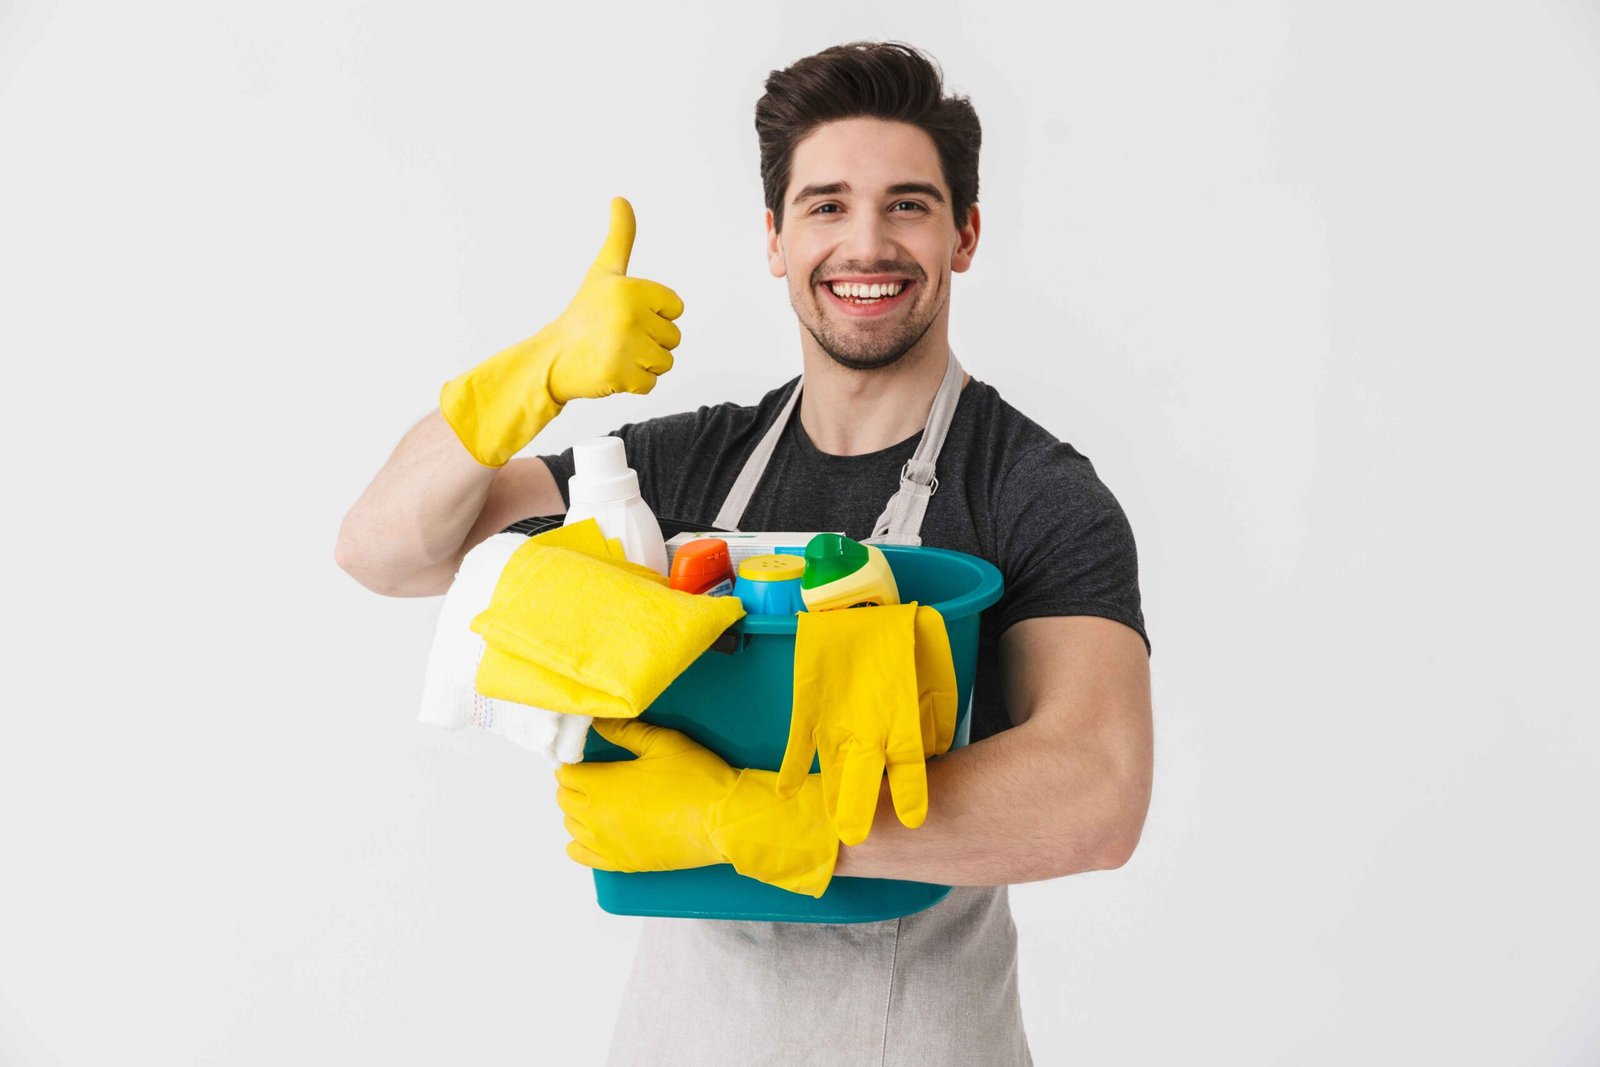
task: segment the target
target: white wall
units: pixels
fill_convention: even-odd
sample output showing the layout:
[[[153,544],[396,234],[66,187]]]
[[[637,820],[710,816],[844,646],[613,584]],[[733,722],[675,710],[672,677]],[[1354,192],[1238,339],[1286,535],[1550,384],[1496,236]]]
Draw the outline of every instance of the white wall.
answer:
[[[1600,12],[1589,2],[1068,4],[979,14],[979,5],[478,5],[465,12],[377,3],[45,4],[0,4],[0,339],[5,379],[7,665],[0,742],[0,1062],[21,1064],[536,1063],[599,1063],[637,928],[594,907],[588,872],[567,861],[545,765],[498,740],[447,735],[413,722],[436,601],[380,599],[337,570],[331,554],[341,515],[447,377],[543,324],[562,308],[604,234],[610,195],[629,195],[640,218],[633,272],[676,286],[688,305],[677,368],[649,395],[573,405],[537,450],[708,401],[753,399],[799,370],[793,313],[764,267],[752,108],[767,71],[843,39],[904,38],[934,53],[985,122],[980,258],[957,285],[953,340],[969,369],[1093,459],[1135,526],[1154,655],[1158,759],[1155,799],[1139,851],[1125,869],[1016,888],[1026,1022],[1040,1064],[1593,1063],[1600,1059],[1599,715],[1590,669],[1596,635],[1594,364],[1600,352]]]

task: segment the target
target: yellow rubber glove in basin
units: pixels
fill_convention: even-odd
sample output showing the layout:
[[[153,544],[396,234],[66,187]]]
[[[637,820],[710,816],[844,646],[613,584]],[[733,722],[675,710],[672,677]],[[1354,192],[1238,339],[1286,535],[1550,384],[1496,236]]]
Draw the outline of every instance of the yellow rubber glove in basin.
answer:
[[[809,772],[814,753],[820,766],[826,808],[844,845],[857,845],[869,836],[885,771],[897,817],[908,828],[921,826],[929,809],[925,758],[947,751],[953,738],[957,707],[957,683],[943,618],[933,607],[911,603],[802,614],[797,615],[792,713],[788,743],[777,778],[780,792],[799,788]]]

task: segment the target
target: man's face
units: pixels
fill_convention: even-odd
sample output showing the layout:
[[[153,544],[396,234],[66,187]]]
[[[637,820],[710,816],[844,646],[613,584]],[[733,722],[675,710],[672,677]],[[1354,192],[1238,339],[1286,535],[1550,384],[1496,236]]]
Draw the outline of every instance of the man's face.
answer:
[[[946,313],[951,273],[967,270],[978,238],[978,211],[973,207],[966,225],[958,231],[934,142],[929,135],[912,125],[871,118],[853,118],[825,124],[799,142],[794,151],[781,234],[773,230],[772,212],[767,212],[769,266],[775,277],[787,277],[791,302],[802,325],[832,359],[851,369],[868,370],[890,366],[912,349]],[[858,286],[877,286],[878,296],[864,295]]]

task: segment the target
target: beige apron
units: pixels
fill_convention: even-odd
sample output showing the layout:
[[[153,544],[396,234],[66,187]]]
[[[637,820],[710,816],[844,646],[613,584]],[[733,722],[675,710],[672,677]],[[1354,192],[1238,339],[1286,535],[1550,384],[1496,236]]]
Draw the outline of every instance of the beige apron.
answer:
[[[1007,887],[958,887],[930,909],[895,920],[856,924],[813,924],[646,918],[607,1062],[614,1067],[865,1067],[1030,1066],[1017,986],[1016,940]],[[960,394],[964,373],[952,352],[921,441],[870,540],[918,546],[925,509],[938,484],[933,472]],[[803,379],[747,461],[714,525],[735,531],[798,400]]]

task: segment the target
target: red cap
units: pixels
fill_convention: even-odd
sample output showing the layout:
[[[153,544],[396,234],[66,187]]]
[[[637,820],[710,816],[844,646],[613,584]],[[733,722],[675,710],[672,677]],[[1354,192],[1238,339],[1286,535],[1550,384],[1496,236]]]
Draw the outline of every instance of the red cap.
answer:
[[[698,538],[679,547],[674,555],[669,576],[669,584],[672,589],[699,594],[724,579],[732,580],[733,574],[727,543],[720,538]]]

